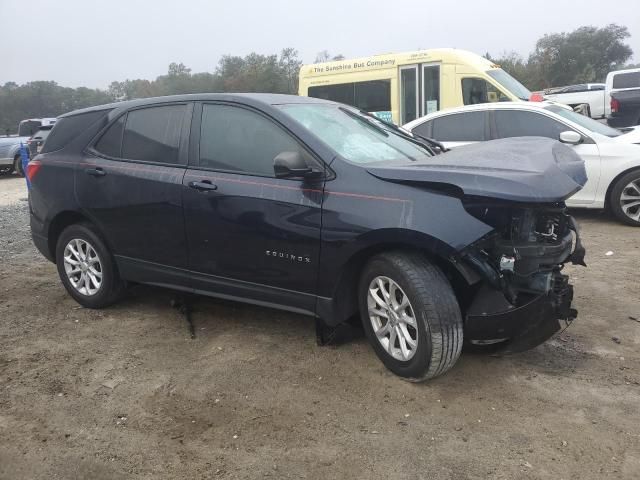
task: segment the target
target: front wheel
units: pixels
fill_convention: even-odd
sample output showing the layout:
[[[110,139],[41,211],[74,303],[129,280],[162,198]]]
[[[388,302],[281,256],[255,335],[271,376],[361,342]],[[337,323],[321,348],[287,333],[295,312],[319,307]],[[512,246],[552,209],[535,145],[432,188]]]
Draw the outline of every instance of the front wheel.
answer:
[[[88,308],[103,308],[115,302],[121,295],[124,285],[119,276],[113,257],[99,235],[87,224],[76,224],[68,227],[62,232],[58,240],[56,250],[56,263],[60,278],[68,293],[81,305]]]
[[[632,226],[640,227],[640,170],[635,170],[621,177],[614,185],[612,189],[609,201],[612,212],[622,222]]]
[[[367,264],[361,277],[359,288],[359,305],[364,329],[375,352],[389,370],[410,381],[422,381],[443,374],[455,364],[461,352],[463,341],[463,324],[459,306],[451,286],[442,271],[428,261],[423,255],[416,253],[391,252],[376,256]]]

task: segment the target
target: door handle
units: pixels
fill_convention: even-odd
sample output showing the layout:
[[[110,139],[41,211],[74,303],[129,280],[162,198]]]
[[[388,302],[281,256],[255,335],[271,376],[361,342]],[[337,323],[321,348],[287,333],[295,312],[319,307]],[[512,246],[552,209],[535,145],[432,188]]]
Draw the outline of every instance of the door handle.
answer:
[[[199,182],[193,181],[189,182],[188,186],[199,191],[204,192],[217,190],[217,185],[213,184],[212,184],[210,180],[204,180]]]
[[[97,168],[89,168],[85,169],[85,173],[89,175],[97,177],[104,176],[106,175],[106,171],[100,167],[95,167]]]

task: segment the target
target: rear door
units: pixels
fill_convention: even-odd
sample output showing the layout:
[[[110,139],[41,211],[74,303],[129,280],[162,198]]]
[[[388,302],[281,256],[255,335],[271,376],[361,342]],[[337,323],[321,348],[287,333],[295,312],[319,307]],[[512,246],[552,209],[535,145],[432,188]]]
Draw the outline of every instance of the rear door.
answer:
[[[275,304],[310,313],[315,312],[315,292],[318,269],[323,182],[308,183],[300,179],[277,179],[273,172],[273,158],[281,152],[298,150],[311,162],[315,161],[310,154],[285,128],[263,113],[242,105],[221,103],[206,103],[196,106],[192,136],[189,168],[184,179],[183,195],[186,227],[189,245],[189,268],[195,273],[193,286],[199,291],[233,298],[238,297],[264,304]]]
[[[560,132],[573,130],[572,128],[550,116],[541,113],[530,111],[504,109],[493,111],[495,138],[504,138],[524,136],[539,136],[559,140]],[[588,180],[584,187],[567,201],[567,204],[576,205],[594,203],[601,171],[601,158],[597,144],[587,137],[582,144],[569,146],[584,160]]]
[[[174,282],[168,277],[161,276],[172,268],[187,268],[186,241],[182,205],[182,181],[186,170],[188,134],[192,103],[172,103],[138,108],[129,111],[110,124],[94,144],[77,171],[76,190],[78,200],[84,211],[99,227],[113,251],[126,278],[154,283],[185,283],[181,280]],[[176,279],[184,277],[181,272],[174,270],[173,275]]]

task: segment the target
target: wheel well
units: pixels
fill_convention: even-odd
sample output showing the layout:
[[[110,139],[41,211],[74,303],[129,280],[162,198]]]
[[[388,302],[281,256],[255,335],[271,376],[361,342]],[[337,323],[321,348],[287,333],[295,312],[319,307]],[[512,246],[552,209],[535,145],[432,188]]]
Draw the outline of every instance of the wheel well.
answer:
[[[605,197],[605,207],[610,209],[610,197],[613,189],[618,180],[629,173],[636,171],[640,171],[640,167],[632,167],[618,174],[610,183],[607,190]]]
[[[57,215],[52,221],[48,230],[48,248],[52,258],[55,258],[55,252],[58,239],[63,230],[70,225],[78,223],[91,223],[87,217],[75,211],[65,211]]]
[[[461,306],[467,303],[469,285],[458,270],[446,259],[427,250],[404,244],[392,243],[382,243],[362,250],[349,259],[342,272],[334,290],[332,314],[331,323],[336,324],[347,320],[358,312],[358,291],[360,275],[368,261],[377,254],[392,251],[417,252],[423,255],[440,268],[448,279]]]

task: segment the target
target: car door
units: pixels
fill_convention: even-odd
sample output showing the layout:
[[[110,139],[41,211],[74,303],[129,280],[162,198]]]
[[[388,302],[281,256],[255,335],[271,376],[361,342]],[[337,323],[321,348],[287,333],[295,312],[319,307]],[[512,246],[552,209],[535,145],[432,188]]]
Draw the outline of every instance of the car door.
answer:
[[[193,285],[197,291],[224,297],[240,298],[262,304],[275,305],[309,313],[315,312],[315,292],[318,269],[323,181],[308,182],[300,179],[274,178],[273,158],[283,151],[300,151],[310,163],[316,162],[309,153],[287,130],[263,113],[243,105],[223,103],[197,104],[191,135],[190,164],[184,179],[183,196],[186,229],[189,247],[189,265],[193,275]]]
[[[504,109],[493,111],[493,129],[495,138],[505,138],[523,136],[540,136],[558,140],[561,132],[574,129],[553,117],[542,113],[532,111]],[[584,138],[583,143],[576,145],[569,145],[584,161],[588,180],[583,188],[567,200],[566,204],[577,206],[590,204],[595,201],[601,170],[601,158],[597,144],[590,138],[579,132]]]
[[[185,277],[174,269],[187,269],[186,239],[182,205],[182,181],[186,170],[189,124],[192,107],[191,103],[175,103],[138,108],[126,112],[110,124],[89,150],[76,172],[76,195],[85,214],[98,226],[112,249],[124,276],[129,279],[154,283],[185,283],[179,279]]]
[[[444,144],[446,148],[454,148],[489,139],[488,115],[486,111],[472,111],[468,112],[461,112],[438,116],[413,128],[412,132],[437,140]]]

